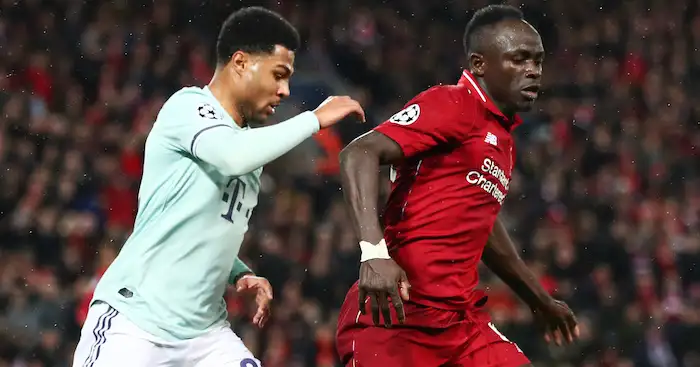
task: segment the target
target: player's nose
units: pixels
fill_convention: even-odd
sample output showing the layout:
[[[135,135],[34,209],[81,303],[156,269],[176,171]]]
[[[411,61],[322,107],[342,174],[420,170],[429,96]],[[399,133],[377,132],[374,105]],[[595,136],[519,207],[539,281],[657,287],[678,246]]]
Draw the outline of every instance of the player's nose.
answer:
[[[525,70],[525,77],[531,79],[540,79],[542,74],[542,67],[541,63],[537,63],[537,62],[532,61],[527,63]]]
[[[288,82],[283,82],[279,84],[277,92],[277,96],[281,99],[289,97],[290,93],[290,89],[289,84]]]

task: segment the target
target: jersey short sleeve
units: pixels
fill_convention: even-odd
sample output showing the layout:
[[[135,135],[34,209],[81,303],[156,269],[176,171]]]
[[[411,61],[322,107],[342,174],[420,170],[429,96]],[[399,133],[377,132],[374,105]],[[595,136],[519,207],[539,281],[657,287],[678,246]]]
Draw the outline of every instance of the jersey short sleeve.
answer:
[[[202,134],[212,130],[215,134],[217,129],[230,129],[227,133],[236,129],[230,119],[218,104],[200,90],[182,90],[170,98],[164,105],[158,115],[154,129],[169,142],[173,149],[197,157],[196,151],[198,139]]]
[[[409,158],[441,145],[456,143],[464,139],[473,125],[475,109],[470,98],[463,98],[459,89],[452,86],[436,86],[421,93],[405,105],[403,109],[392,116],[374,129],[398,143],[403,151],[404,157]]]

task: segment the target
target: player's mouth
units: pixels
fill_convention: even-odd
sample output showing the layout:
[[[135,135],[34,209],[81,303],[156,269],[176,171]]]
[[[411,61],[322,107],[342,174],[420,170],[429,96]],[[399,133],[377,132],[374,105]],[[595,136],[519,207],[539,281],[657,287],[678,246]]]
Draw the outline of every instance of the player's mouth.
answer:
[[[521,89],[521,95],[525,97],[528,100],[532,101],[536,99],[537,99],[539,93],[540,87],[540,85],[536,84],[534,84]]]
[[[270,114],[274,114],[276,109],[279,105],[279,103],[274,103],[267,106],[267,112]]]

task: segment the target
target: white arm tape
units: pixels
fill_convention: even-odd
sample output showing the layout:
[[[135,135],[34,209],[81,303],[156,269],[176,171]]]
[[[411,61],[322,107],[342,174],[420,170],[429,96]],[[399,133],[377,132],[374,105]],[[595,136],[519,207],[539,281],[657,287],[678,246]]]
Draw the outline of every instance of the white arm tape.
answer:
[[[361,262],[374,259],[392,259],[389,255],[388,250],[386,243],[384,239],[383,239],[376,245],[366,241],[360,241],[361,257]]]

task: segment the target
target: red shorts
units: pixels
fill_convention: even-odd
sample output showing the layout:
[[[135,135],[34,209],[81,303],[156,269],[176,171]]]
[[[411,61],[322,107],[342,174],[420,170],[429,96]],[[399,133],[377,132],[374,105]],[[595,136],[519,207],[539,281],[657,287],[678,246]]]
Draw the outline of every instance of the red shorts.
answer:
[[[347,294],[339,316],[336,344],[339,355],[343,364],[348,367],[468,367],[476,366],[490,367],[517,367],[530,364],[529,360],[516,345],[507,339],[491,324],[489,314],[481,309],[486,300],[485,295],[474,309],[468,312],[443,310],[411,303],[404,303],[407,323],[399,326],[392,307],[392,320],[394,326],[390,329],[374,326],[368,304],[366,315],[361,315],[358,308],[358,289],[356,283]]]

